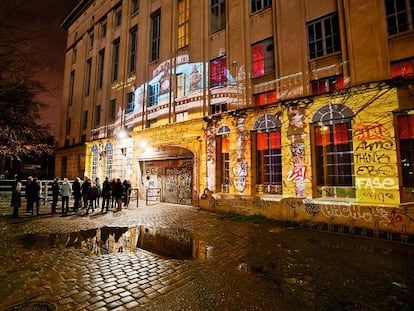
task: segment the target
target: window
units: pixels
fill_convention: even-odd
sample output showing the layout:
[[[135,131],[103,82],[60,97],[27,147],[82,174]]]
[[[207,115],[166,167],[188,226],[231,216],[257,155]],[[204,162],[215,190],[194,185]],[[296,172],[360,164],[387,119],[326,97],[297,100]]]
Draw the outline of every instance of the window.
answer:
[[[277,92],[275,91],[269,91],[264,93],[256,94],[254,96],[254,102],[255,106],[262,106],[266,105],[275,104],[277,101]]]
[[[119,61],[120,44],[120,40],[118,39],[113,42],[113,57],[112,76],[112,81],[114,81],[118,80]]]
[[[266,8],[271,7],[272,3],[272,1],[270,0],[251,0],[251,12],[254,13],[262,10]]]
[[[100,37],[101,39],[106,37],[107,28],[107,24],[106,21],[102,21],[104,22],[101,22],[100,27]]]
[[[401,161],[400,161],[402,176],[403,187],[414,187],[414,114],[398,116],[399,135],[400,143],[400,151]]]
[[[316,181],[318,186],[353,186],[353,175],[352,177],[353,163],[352,135],[351,131],[350,120],[346,121],[336,122],[332,121],[324,122],[320,125],[313,126],[314,134],[315,152]]]
[[[217,31],[225,28],[226,21],[225,12],[225,0],[210,0],[210,32],[215,32]]]
[[[129,72],[134,72],[136,69],[137,48],[137,27],[135,27],[130,31],[130,35],[129,54]]]
[[[105,55],[105,51],[103,48],[100,52],[99,50],[98,61],[98,88],[101,89],[103,85],[104,66]]]
[[[414,59],[410,59],[408,60],[400,61],[392,63],[391,66],[391,76],[392,78],[413,76],[414,74]]]
[[[211,87],[219,87],[226,86],[227,84],[227,74],[226,57],[220,57],[210,62],[210,83]]]
[[[263,189],[267,192],[275,193],[279,191],[270,190],[282,185],[282,165],[281,142],[281,138],[280,127],[267,132],[260,132],[256,133],[256,183],[259,185],[263,185]]]
[[[74,70],[70,73],[69,90],[69,94],[68,103],[70,107],[73,103],[74,88],[75,78],[75,72]]]
[[[134,100],[135,96],[134,92],[129,92],[127,95],[127,101],[125,113],[127,114],[134,111]]]
[[[252,47],[252,58],[253,78],[265,75],[271,73],[275,72],[274,49],[273,38],[270,38],[255,44]]]
[[[176,86],[177,98],[179,98],[185,96],[186,96],[186,75],[184,74],[179,74],[176,76],[176,80],[177,88]]]
[[[98,162],[99,155],[98,148],[96,145],[93,145],[91,149],[92,157],[92,180],[95,180],[97,176]]]
[[[73,48],[72,53],[72,63],[75,63],[77,58],[77,48],[75,48],[77,47]]]
[[[71,128],[71,119],[69,116],[66,121],[66,135],[70,134]]]
[[[386,13],[388,33],[390,35],[397,34],[406,31],[410,29],[414,29],[414,0],[385,0]]]
[[[91,77],[92,67],[92,60],[91,58],[87,60],[86,67],[86,71],[85,76],[86,74],[85,81],[85,96],[89,96],[90,92]]]
[[[121,26],[122,18],[122,11],[123,10],[119,9],[115,12],[115,21],[114,23],[115,27],[119,27]]]
[[[162,12],[158,11],[151,16],[151,58],[150,56],[151,61],[155,61],[159,58],[160,46],[160,27],[161,13]]]
[[[226,112],[228,110],[227,107],[227,103],[223,102],[224,103],[219,103],[210,105],[210,115],[217,115],[223,113],[221,112]]]
[[[178,40],[177,45],[178,49],[188,46],[189,40],[189,0],[178,0],[178,28],[177,35],[178,33],[177,42]]]
[[[101,105],[97,105],[95,108],[95,124],[93,125],[98,126],[99,126],[99,125],[101,121]]]
[[[88,120],[88,112],[87,110],[83,112],[82,127],[82,129],[86,129],[87,128]]]
[[[187,121],[188,119],[188,113],[186,110],[185,112],[181,112],[176,114],[176,122],[180,122]]]
[[[312,94],[314,95],[323,94],[340,90],[344,88],[344,83],[343,76],[332,76],[334,77],[330,77],[317,80],[311,81]]]
[[[217,183],[216,188],[221,189],[221,192],[225,193],[229,193],[230,179],[230,161],[229,138],[229,134],[230,130],[227,126],[223,126],[225,127],[220,128],[216,137],[216,169]]]
[[[139,6],[139,1],[137,0],[131,0],[131,15],[136,14],[134,13],[138,12]]]
[[[310,59],[316,58],[321,56],[328,55],[335,52],[340,51],[340,37],[339,28],[338,17],[336,13],[329,15],[311,22],[307,23],[308,37],[308,41],[309,55]]]
[[[154,85],[149,85],[149,105],[147,106],[154,106],[158,104],[159,89],[159,85],[158,83]]]
[[[112,171],[113,153],[113,149],[112,144],[108,142],[105,146],[106,160],[106,162],[105,169],[106,167],[105,176],[112,178]]]
[[[108,116],[110,121],[114,121],[116,116],[116,99],[112,99],[109,104],[109,116]]]
[[[94,42],[94,35],[93,30],[92,30],[88,32],[88,48],[91,50],[93,48]]]

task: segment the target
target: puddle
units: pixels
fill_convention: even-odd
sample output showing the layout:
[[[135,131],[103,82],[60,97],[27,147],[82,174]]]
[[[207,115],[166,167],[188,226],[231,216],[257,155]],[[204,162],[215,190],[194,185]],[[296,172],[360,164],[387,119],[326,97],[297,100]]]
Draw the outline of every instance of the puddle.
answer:
[[[135,252],[139,249],[142,249],[164,257],[178,259],[207,259],[211,257],[213,248],[203,241],[194,239],[190,231],[180,228],[168,228],[139,226],[131,228],[125,227],[106,227],[69,233],[49,234],[26,234],[20,239],[25,248],[34,249],[63,248],[72,247],[77,248],[90,255],[103,255],[112,253]]]

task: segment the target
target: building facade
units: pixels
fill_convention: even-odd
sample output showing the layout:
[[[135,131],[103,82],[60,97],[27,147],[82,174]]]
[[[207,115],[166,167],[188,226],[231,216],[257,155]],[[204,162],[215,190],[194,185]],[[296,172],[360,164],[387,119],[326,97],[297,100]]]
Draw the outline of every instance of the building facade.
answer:
[[[64,103],[61,132],[55,167],[57,176],[129,179],[143,199],[156,197],[165,202],[196,205],[209,210],[263,215],[274,219],[365,228],[405,234],[414,234],[414,3],[408,0],[329,0],[325,1],[309,0],[211,0],[207,1],[171,0],[140,1],[136,0],[81,0],[61,24],[68,31],[64,85]]]

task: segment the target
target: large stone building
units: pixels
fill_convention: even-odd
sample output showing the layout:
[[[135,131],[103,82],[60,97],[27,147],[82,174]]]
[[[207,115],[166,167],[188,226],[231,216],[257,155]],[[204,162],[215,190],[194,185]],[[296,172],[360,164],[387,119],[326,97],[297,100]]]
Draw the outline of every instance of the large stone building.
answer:
[[[68,31],[64,85],[64,102],[59,149],[56,159],[57,176],[130,179],[142,198],[158,196],[161,201],[194,205],[211,210],[263,215],[278,219],[382,230],[405,234],[414,232],[414,1],[404,0],[253,0],[249,1],[231,0],[192,1],[188,0],[82,0],[65,18],[61,25]]]

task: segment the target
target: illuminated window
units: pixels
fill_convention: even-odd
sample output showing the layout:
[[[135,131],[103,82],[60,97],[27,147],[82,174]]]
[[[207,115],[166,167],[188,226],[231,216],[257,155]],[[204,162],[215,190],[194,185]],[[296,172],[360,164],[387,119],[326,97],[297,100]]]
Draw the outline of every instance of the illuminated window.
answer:
[[[333,76],[335,77],[330,77],[317,80],[311,81],[312,93],[314,95],[323,94],[340,90],[344,88],[344,83],[343,76]]]
[[[269,91],[264,93],[256,94],[254,96],[254,100],[255,106],[262,106],[266,105],[275,104],[277,101],[277,92],[275,91]]]
[[[134,110],[134,102],[135,96],[134,92],[129,92],[127,95],[127,100],[125,113],[127,114],[133,112]]]
[[[267,187],[273,185],[282,185],[282,166],[281,143],[281,138],[280,127],[267,132],[262,132],[256,133],[256,183]]]
[[[179,74],[176,76],[176,80],[177,88],[176,86],[177,98],[178,98],[182,97],[186,95],[186,75],[184,74]]]
[[[105,146],[106,161],[105,166],[106,170],[105,172],[105,176],[112,178],[112,169],[113,155],[113,151],[112,144],[108,142]]]
[[[388,33],[390,35],[398,34],[405,31],[414,29],[414,0],[385,0],[386,14]]]
[[[392,78],[413,76],[414,74],[414,59],[408,59],[410,60],[399,61],[391,64],[391,76]]]
[[[255,44],[252,47],[252,59],[253,77],[257,77],[272,73],[275,71],[274,53],[274,49],[273,38],[270,38]]]
[[[341,50],[338,15],[335,13],[307,23],[308,37],[309,58],[311,59],[330,54]]]
[[[222,126],[219,130],[216,137],[216,188],[221,190],[224,194],[229,192],[230,180],[230,166],[229,135],[230,129],[226,126]]]
[[[129,52],[129,72],[134,72],[136,68],[137,48],[137,27],[134,27],[130,32]]]
[[[403,186],[414,188],[414,114],[410,115],[402,115],[398,116],[398,121],[400,145],[400,155],[401,159],[400,163],[402,175]]]
[[[272,0],[251,0],[251,12],[254,13],[262,10],[266,8],[271,7],[272,3]]]
[[[98,160],[99,156],[98,147],[95,145],[93,145],[91,149],[92,157],[92,179],[95,180],[97,176]]]
[[[225,0],[210,0],[210,32],[215,32],[219,30],[224,29],[226,24],[225,9]]]
[[[150,60],[153,61],[157,60],[159,58],[160,46],[160,38],[161,40],[160,33],[160,32],[161,11],[157,10],[154,14],[151,15],[151,55]]]
[[[316,169],[316,181],[318,186],[353,186],[353,178],[352,174],[353,168],[353,160],[352,137],[350,121],[345,119],[337,122],[332,121],[324,122],[320,125],[314,125],[313,128],[315,147],[315,154],[314,161]]]
[[[227,84],[227,74],[226,57],[224,56],[211,61],[210,64],[210,83],[211,87],[219,87],[226,86]]]
[[[186,112],[181,112],[176,114],[176,122],[180,122],[187,121],[188,119],[188,111],[184,111]]]
[[[188,46],[189,40],[189,0],[178,0],[178,29],[177,34],[178,32],[177,45],[178,49]]]
[[[149,99],[148,106],[154,106],[158,104],[159,88],[159,84],[157,83],[153,85],[149,85]]]

